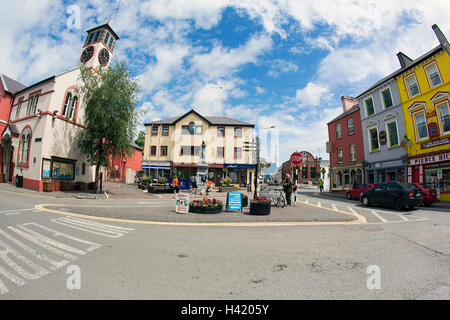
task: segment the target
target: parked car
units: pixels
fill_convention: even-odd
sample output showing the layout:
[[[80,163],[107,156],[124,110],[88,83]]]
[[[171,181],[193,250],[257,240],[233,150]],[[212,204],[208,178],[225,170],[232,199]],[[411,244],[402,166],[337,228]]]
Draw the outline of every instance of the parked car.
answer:
[[[388,182],[376,186],[376,187],[361,194],[360,199],[361,204],[366,207],[375,204],[380,205],[393,206],[396,210],[400,210],[406,207],[411,208],[419,205],[422,201],[422,191],[413,185],[405,182]]]
[[[430,206],[432,203],[437,202],[437,192],[432,186],[423,184],[413,183],[414,186],[422,191],[423,201],[423,205],[428,206]]]
[[[346,199],[350,200],[353,199],[359,199],[362,192],[367,191],[374,188],[376,186],[373,184],[357,184],[351,189],[346,192]]]

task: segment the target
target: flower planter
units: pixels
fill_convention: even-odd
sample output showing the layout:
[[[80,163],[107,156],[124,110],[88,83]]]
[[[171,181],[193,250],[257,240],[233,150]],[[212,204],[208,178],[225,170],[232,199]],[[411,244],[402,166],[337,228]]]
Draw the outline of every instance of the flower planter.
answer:
[[[219,188],[219,192],[233,192],[237,190],[237,188],[232,186],[220,186]]]
[[[259,203],[251,202],[250,205],[250,214],[253,215],[269,215],[271,210],[271,204],[269,203]]]
[[[214,214],[221,213],[223,208],[223,207],[220,206],[216,207],[212,207],[194,206],[189,206],[189,212],[203,214]]]
[[[51,182],[44,182],[43,185],[43,191],[46,192],[53,192],[53,183]]]
[[[242,207],[247,207],[248,205],[248,197],[242,197],[241,199],[241,203]]]
[[[95,182],[90,182],[88,185],[88,190],[96,190],[96,186]]]

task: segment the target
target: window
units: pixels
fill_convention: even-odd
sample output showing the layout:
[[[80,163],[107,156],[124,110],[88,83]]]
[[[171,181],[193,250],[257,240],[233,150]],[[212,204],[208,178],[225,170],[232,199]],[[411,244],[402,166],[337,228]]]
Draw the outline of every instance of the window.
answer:
[[[200,154],[201,146],[181,146],[180,153],[180,155],[198,155]]]
[[[106,32],[104,40],[105,45],[108,45],[108,43],[110,36],[109,32]]]
[[[350,160],[352,161],[356,161],[356,146],[355,144],[351,144],[350,147]]]
[[[242,128],[234,128],[234,133],[235,137],[242,137]]]
[[[95,32],[91,32],[89,36],[88,40],[86,44],[88,44],[92,43],[92,42]]]
[[[223,127],[218,127],[217,135],[220,137],[224,137],[225,135],[225,128]]]
[[[342,148],[338,148],[337,150],[338,158],[338,163],[342,163],[343,161],[343,150]]]
[[[430,86],[433,87],[440,85],[442,82],[438,69],[436,63],[434,63],[425,69],[429,80]]]
[[[164,136],[168,136],[169,134],[169,126],[163,126],[162,129],[162,135]]]
[[[353,134],[354,132],[354,128],[353,119],[349,119],[347,120],[348,130],[348,134]]]
[[[217,147],[217,157],[223,158],[224,156],[224,147]]]
[[[202,134],[202,126],[195,126],[195,134],[198,135]]]
[[[111,35],[110,40],[108,46],[111,50],[113,49],[114,41],[114,39]]]
[[[27,108],[27,116],[34,114],[35,114],[37,106],[39,95],[40,94],[36,94],[34,95],[29,97]]]
[[[425,117],[425,113],[423,110],[422,112],[416,113],[414,116],[417,134],[418,140],[422,140],[428,138],[428,132],[427,125]]]
[[[397,128],[397,124],[394,120],[393,122],[389,122],[387,125],[389,139],[389,143],[390,147],[396,147],[399,145]]]
[[[156,155],[157,147],[155,146],[151,146],[151,155],[154,156]]]
[[[377,128],[373,128],[369,130],[370,144],[371,148],[370,152],[377,151],[379,150],[378,131]]]
[[[93,42],[97,42],[99,39],[101,32],[101,30],[98,30],[95,34],[93,41]]]
[[[68,110],[70,106],[70,102],[72,98],[72,96],[70,92],[69,91],[66,95],[66,100],[65,98],[64,106],[62,114],[62,116],[66,117],[67,115]]]
[[[19,164],[24,165],[28,165],[29,155],[31,140],[31,132],[29,128],[25,128],[22,133],[20,140],[19,153]]]
[[[449,106],[447,101],[445,104],[437,106],[437,108],[439,115],[441,129],[443,134],[445,134],[450,133],[450,119]]]
[[[83,162],[82,165],[82,171],[81,169],[82,173],[80,174],[85,175],[86,171],[86,163]]]
[[[152,136],[158,135],[158,127],[157,125],[153,125],[152,128]]]
[[[160,148],[161,152],[161,156],[167,156],[167,146],[161,146]]]
[[[415,75],[413,75],[406,79],[406,81],[409,91],[410,98],[411,97],[413,97],[419,94],[420,93],[419,89]]]
[[[15,118],[18,119],[20,115],[21,108],[23,101],[24,100],[20,99],[16,108],[16,111]]]
[[[341,125],[339,124],[337,124],[336,127],[336,136],[338,139],[342,137],[341,129]]]
[[[393,104],[391,93],[389,88],[386,88],[388,89],[382,91],[382,97],[385,108],[386,109],[394,105]]]
[[[189,134],[191,134],[191,135],[195,133],[195,126],[194,122],[190,122],[189,125]]]
[[[77,105],[78,101],[78,97],[75,95],[72,100],[70,107],[69,115],[69,119],[74,120],[75,116],[75,112]]]
[[[241,158],[242,154],[241,149],[240,147],[235,147],[234,150],[234,158],[238,159]]]
[[[369,98],[365,100],[366,109],[367,113],[367,116],[373,115],[375,113],[374,110],[373,99],[371,98]]]
[[[187,125],[183,126],[182,127],[182,134],[189,134],[189,126],[185,126]]]
[[[67,119],[74,120],[77,106],[78,102],[78,96],[76,91],[72,89],[67,92],[67,93],[64,100],[64,104],[62,112],[62,116],[66,118]]]

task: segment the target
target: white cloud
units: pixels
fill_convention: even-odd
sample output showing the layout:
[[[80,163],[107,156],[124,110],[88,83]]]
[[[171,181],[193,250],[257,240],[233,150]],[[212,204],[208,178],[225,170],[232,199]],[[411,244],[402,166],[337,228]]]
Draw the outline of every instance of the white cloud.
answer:
[[[330,94],[330,88],[316,84],[313,82],[309,82],[307,86],[302,89],[296,90],[296,98],[298,101],[300,106],[318,106],[326,96]]]
[[[295,72],[298,70],[298,66],[291,62],[291,61],[280,59],[275,59],[272,63],[269,69],[268,74],[268,75],[272,77],[276,77],[280,76],[281,73]]]

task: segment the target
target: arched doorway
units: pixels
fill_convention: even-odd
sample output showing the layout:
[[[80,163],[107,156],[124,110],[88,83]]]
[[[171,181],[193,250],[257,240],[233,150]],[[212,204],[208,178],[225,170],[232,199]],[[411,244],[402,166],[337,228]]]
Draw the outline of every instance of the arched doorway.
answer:
[[[1,170],[3,173],[5,182],[12,182],[14,167],[13,159],[14,149],[11,142],[11,136],[7,133],[6,132],[3,136],[1,141],[2,143],[3,154],[1,166],[2,166]]]

